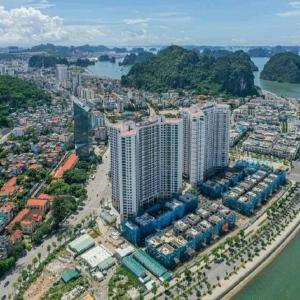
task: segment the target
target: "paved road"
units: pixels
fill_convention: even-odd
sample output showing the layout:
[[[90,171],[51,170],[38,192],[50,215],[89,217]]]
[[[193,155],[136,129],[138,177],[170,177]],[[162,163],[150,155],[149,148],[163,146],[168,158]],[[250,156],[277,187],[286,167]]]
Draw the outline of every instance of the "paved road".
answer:
[[[293,161],[293,165],[294,167],[292,168],[288,177],[289,177],[289,179],[299,182],[300,182],[300,162],[298,161]]]
[[[8,138],[11,133],[11,132],[10,130],[7,134],[3,135],[0,139],[0,144],[4,144],[8,139]]]
[[[91,213],[99,213],[100,204],[100,200],[102,197],[110,199],[111,192],[111,188],[108,182],[108,174],[110,166],[109,153],[108,151],[103,158],[103,163],[99,165],[95,174],[95,178],[89,182],[87,187],[88,195],[88,199],[85,204],[83,210],[79,211],[77,215],[70,216],[69,221],[70,225],[74,226],[80,223],[82,219],[89,215]],[[34,257],[37,257],[38,253],[41,253],[41,261],[48,255],[47,246],[52,244],[52,242],[58,243],[56,236],[53,236],[44,241],[41,245],[27,252],[27,255],[19,259],[16,265],[16,268],[11,271],[6,277],[0,281],[0,300],[3,295],[8,295],[12,293],[14,289],[13,284],[17,279],[22,269],[29,264],[31,264]],[[5,288],[4,285],[6,281],[9,281],[9,285]]]

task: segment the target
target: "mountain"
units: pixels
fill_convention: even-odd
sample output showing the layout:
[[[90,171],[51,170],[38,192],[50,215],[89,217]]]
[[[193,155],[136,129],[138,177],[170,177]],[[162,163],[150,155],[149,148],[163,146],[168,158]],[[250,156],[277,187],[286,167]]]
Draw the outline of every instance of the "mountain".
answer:
[[[140,63],[136,63],[131,69],[128,74],[123,76],[121,81],[124,86],[137,88],[154,92],[164,92],[170,89],[178,89],[195,90],[199,93],[216,95],[222,93],[235,96],[240,96],[253,95],[257,93],[254,83],[254,78],[249,57],[244,52],[240,51],[228,54],[218,58],[211,55],[200,55],[196,52],[192,50],[188,50],[178,46],[171,46],[162,50],[146,62]]]
[[[53,56],[37,55],[35,55],[30,58],[28,63],[29,67],[34,68],[43,68],[41,67],[48,68],[53,67],[57,64],[64,64],[68,65],[68,61],[66,58],[62,58]]]
[[[258,47],[252,48],[248,50],[248,53],[250,57],[272,57],[272,56],[280,53],[291,52],[298,54],[300,50],[300,47],[298,46],[276,46],[272,47]]]
[[[33,84],[23,80],[15,77],[5,76],[0,76],[0,127],[5,126],[5,127],[10,125],[10,120],[9,115],[19,109],[26,109],[30,107],[37,107],[45,104],[49,105],[51,102],[51,98],[49,94],[43,90],[39,88]]]
[[[131,53],[132,54],[127,54],[122,62],[119,63],[120,67],[122,65],[133,65],[136,63],[141,63],[146,62],[151,58],[155,55],[154,54],[150,52],[144,51],[137,54]]]
[[[69,62],[66,58],[53,56],[49,55],[34,55],[29,59],[28,66],[32,68],[49,68],[54,67],[58,64],[73,65],[80,67],[87,67],[95,64],[95,62],[88,59],[80,59],[80,58],[75,61]]]
[[[260,75],[261,79],[273,81],[293,83],[300,83],[300,56],[291,52],[286,52],[284,53],[280,53],[273,56],[270,59],[265,65],[263,70]]]
[[[232,51],[221,49],[215,49],[205,48],[201,54],[202,55],[212,56],[215,58],[219,58],[225,56],[227,56],[233,53]],[[241,50],[235,52],[235,55],[240,57],[242,61],[248,61],[251,66],[252,71],[255,72],[259,70],[258,68],[251,59],[249,55],[243,51]]]
[[[101,55],[98,59],[98,61],[103,62],[108,62],[115,63],[116,61],[115,57],[112,57],[106,54],[105,55]]]
[[[88,53],[105,52],[112,51],[110,50],[120,53],[127,52],[127,48],[118,48],[116,47],[111,49],[103,45],[93,46],[89,45],[75,46],[60,46],[48,43],[49,44],[43,44],[35,46],[30,49],[31,52],[45,52],[49,54],[50,55],[64,57],[69,56],[73,54]]]
[[[248,50],[248,55],[251,57],[271,57],[273,55],[272,50],[265,48],[257,47],[259,48],[253,48]]]

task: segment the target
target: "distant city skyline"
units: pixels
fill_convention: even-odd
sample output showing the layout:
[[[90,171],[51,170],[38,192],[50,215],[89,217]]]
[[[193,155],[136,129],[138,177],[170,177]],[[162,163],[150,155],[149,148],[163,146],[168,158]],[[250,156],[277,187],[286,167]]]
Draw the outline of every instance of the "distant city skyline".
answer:
[[[300,1],[276,0],[253,0],[249,1],[237,0],[203,0],[199,1],[159,0],[148,1],[126,0],[91,0],[87,1],[73,0],[0,0],[0,47],[12,45],[27,46],[49,42],[64,45],[76,45],[88,43],[93,45],[100,44],[112,46],[163,45],[174,44],[185,45],[189,44],[208,45],[238,45],[243,46],[254,45],[291,45],[300,44]]]

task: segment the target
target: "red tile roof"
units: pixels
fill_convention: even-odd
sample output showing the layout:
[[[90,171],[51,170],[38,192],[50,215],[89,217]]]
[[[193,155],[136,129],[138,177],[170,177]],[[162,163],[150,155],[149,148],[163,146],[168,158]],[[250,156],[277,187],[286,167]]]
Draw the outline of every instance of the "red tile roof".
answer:
[[[43,193],[39,195],[38,196],[37,198],[41,200],[44,200],[53,201],[55,197],[53,195],[45,194],[47,193]]]
[[[35,163],[34,163],[30,165],[29,168],[30,169],[38,169],[42,168],[42,165]]]
[[[76,164],[78,162],[78,158],[76,154],[71,154],[63,164],[63,165],[58,168],[53,177],[55,179],[59,179],[63,177],[64,173],[68,170],[72,169]]]
[[[17,177],[15,176],[11,178],[3,185],[3,188],[9,187],[13,187],[17,185]]]
[[[15,242],[22,239],[23,235],[21,230],[18,229],[14,231],[10,236],[10,240],[13,242]]]
[[[17,177],[15,176],[13,177],[6,182],[1,189],[1,194],[13,195],[11,194],[13,194],[18,190],[16,184],[17,186]]]
[[[26,206],[29,207],[37,207],[35,206],[43,207],[47,205],[48,202],[49,201],[40,199],[32,198],[28,200]]]
[[[7,212],[11,211],[11,209],[12,211],[14,207],[14,203],[12,202],[6,202],[0,209],[0,211]]]
[[[42,221],[43,217],[39,210],[35,209],[32,209],[25,217],[21,222],[22,225],[29,225],[33,222],[38,222]]]
[[[21,210],[11,222],[9,225],[10,226],[14,225],[16,223],[21,222],[30,211],[28,208],[24,208],[26,209]]]

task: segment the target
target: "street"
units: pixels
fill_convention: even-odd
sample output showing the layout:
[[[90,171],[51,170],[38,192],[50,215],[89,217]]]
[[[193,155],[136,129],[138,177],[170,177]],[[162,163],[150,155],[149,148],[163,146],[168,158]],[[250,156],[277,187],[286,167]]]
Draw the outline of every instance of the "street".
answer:
[[[101,165],[99,165],[96,171],[94,179],[90,179],[87,186],[88,198],[85,203],[83,209],[78,211],[78,214],[73,215],[68,218],[68,221],[71,226],[75,226],[80,223],[82,219],[83,219],[91,213],[98,213],[100,206],[100,198],[110,199],[111,191],[110,185],[108,183],[108,174],[110,167],[110,162],[109,151],[107,151],[103,157],[103,161]],[[28,251],[26,255],[18,260],[14,269],[12,269],[8,275],[0,281],[0,299],[5,295],[7,296],[12,293],[13,293],[14,289],[13,285],[16,281],[21,272],[22,269],[27,267],[27,265],[32,263],[33,258],[38,256],[38,253],[41,253],[41,262],[48,255],[47,246],[52,244],[54,242],[58,243],[56,236],[52,236],[44,241],[42,244]],[[4,287],[5,282],[9,281],[9,286]]]

